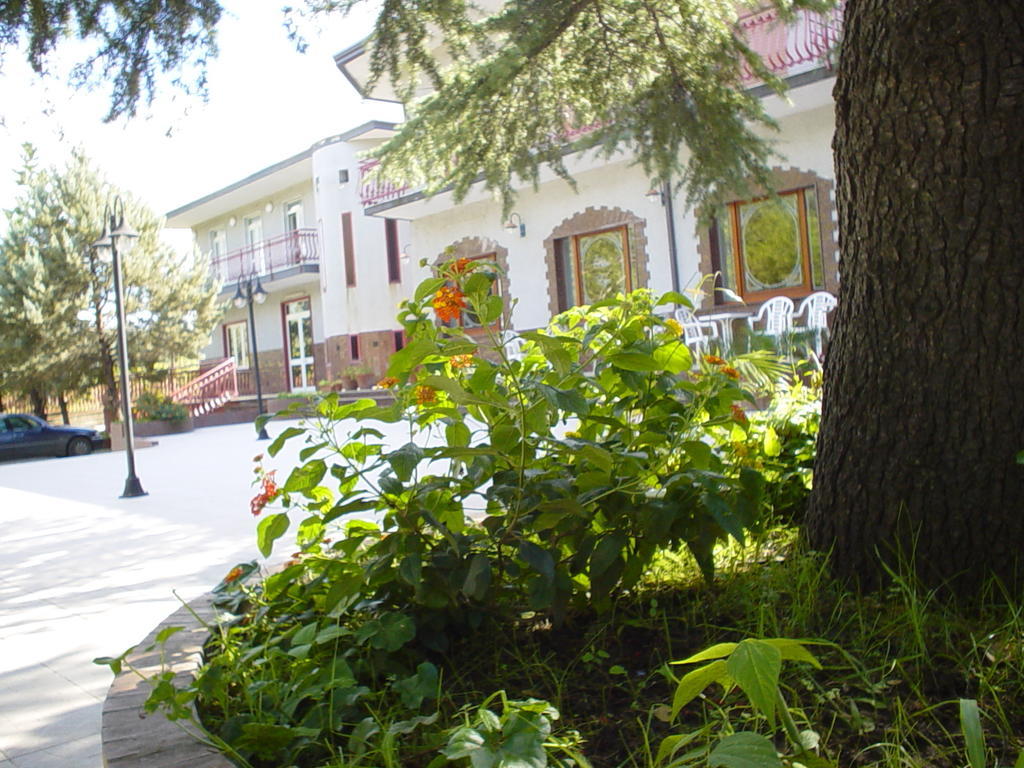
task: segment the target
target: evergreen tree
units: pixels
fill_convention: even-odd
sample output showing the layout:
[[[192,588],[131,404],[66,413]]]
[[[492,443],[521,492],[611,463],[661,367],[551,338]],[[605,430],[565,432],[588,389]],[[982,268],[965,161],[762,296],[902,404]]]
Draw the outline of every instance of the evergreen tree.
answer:
[[[215,288],[205,261],[197,256],[183,258],[158,239],[163,222],[149,209],[107,183],[82,152],[75,151],[65,169],[39,169],[32,147],[26,147],[24,168],[18,173],[21,192],[15,208],[7,212],[10,228],[0,247],[0,350],[11,362],[4,385],[8,391],[19,391],[31,397],[73,393],[100,382],[105,388],[105,419],[109,427],[119,401],[115,372],[117,335],[111,264],[99,258],[91,247],[103,231],[104,208],[116,194],[124,200],[126,219],[139,235],[132,250],[122,259],[129,356],[133,370],[145,375],[176,359],[192,359],[206,342],[219,314]]]

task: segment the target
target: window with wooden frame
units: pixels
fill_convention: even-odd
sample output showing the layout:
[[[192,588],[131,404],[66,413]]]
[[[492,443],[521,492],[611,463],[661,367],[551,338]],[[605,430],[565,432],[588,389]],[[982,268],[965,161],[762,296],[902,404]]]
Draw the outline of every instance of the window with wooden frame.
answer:
[[[826,287],[817,197],[813,186],[780,193],[777,197],[731,202],[719,210],[712,228],[712,266],[721,274],[721,284],[746,300],[758,301],[778,295],[801,296]]]
[[[634,279],[630,265],[629,236],[627,225],[554,239],[555,275],[557,286],[559,311],[564,311],[573,306],[588,304],[631,291]]]
[[[239,322],[228,323],[223,326],[224,332],[224,341],[225,353],[227,357],[234,357],[238,370],[247,370],[250,366],[250,347],[248,331],[248,322],[244,320]]]

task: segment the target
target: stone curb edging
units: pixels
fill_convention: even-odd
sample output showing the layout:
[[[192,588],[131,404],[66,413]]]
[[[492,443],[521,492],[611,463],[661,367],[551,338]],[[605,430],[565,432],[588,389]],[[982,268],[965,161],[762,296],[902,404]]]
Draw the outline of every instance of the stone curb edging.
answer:
[[[134,672],[126,668],[113,680],[103,705],[101,731],[103,765],[108,768],[236,768],[235,764],[217,750],[199,741],[202,731],[186,721],[171,722],[160,712],[146,714],[142,706],[150,693],[150,686]],[[169,615],[126,658],[132,667],[148,677],[160,673],[165,668],[175,671],[174,686],[182,687],[190,683],[202,661],[202,648],[208,636],[207,626],[216,621],[212,594],[208,593]],[[170,626],[185,627],[169,638],[163,647],[147,651],[160,631]]]

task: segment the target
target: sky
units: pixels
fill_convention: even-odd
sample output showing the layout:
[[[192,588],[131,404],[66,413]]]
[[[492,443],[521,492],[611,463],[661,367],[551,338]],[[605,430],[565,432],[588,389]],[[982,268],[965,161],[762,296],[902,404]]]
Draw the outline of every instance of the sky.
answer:
[[[108,107],[107,92],[70,89],[58,72],[43,80],[33,74],[17,50],[6,51],[0,76],[0,209],[11,209],[18,195],[14,175],[21,163],[21,144],[27,140],[36,145],[43,164],[62,164],[73,147],[81,145],[111,182],[131,192],[161,215],[305,149],[321,139],[373,119],[399,120],[402,116],[394,105],[362,100],[334,64],[332,55],[364,37],[373,23],[370,7],[347,19],[332,18],[319,30],[310,30],[308,50],[299,54],[283,28],[282,0],[224,0],[226,12],[218,29],[220,56],[209,65],[209,98],[205,104],[164,83],[151,107],[142,107],[137,117],[106,125],[102,121]],[[54,70],[65,68],[88,48],[72,40],[59,48]],[[188,238],[177,232],[172,241],[182,247]],[[6,227],[0,215],[0,232]]]

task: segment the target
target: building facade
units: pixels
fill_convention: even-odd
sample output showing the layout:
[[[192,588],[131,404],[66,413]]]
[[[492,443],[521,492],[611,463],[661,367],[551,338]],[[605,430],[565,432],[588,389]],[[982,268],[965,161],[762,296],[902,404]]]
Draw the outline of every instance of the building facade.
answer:
[[[540,327],[566,308],[637,288],[693,292],[705,314],[731,308],[740,317],[776,294],[798,299],[820,290],[836,292],[839,260],[831,144],[834,126],[833,77],[828,58],[839,37],[841,17],[801,13],[793,25],[781,26],[771,10],[745,16],[739,24],[749,43],[791,87],[784,98],[776,95],[749,75],[743,85],[756,91],[780,129],[769,137],[780,160],[773,171],[774,197],[747,191],[701,218],[668,188],[654,190],[626,148],[610,159],[580,152],[565,159],[576,189],[550,172],[542,173],[540,185],[520,188],[514,213],[503,221],[499,204],[483,189],[474,189],[457,205],[447,191],[426,199],[419,191],[366,178],[374,163],[361,158],[396,129],[391,123],[370,122],[319,142],[310,149],[168,214],[168,226],[191,227],[229,301],[246,281],[256,278],[268,297],[254,309],[255,328],[250,328],[246,308],[229,307],[205,354],[208,360],[234,357],[240,372],[239,391],[248,392],[251,334],[256,334],[265,391],[304,392],[356,370],[379,376],[403,341],[395,310],[436,262],[455,256],[497,261],[506,272],[499,286],[509,302],[505,324],[518,330]],[[336,63],[352,85],[368,98],[392,98],[385,84],[367,93],[368,55],[362,44],[337,54]],[[724,291],[713,291],[706,275],[714,275]]]

